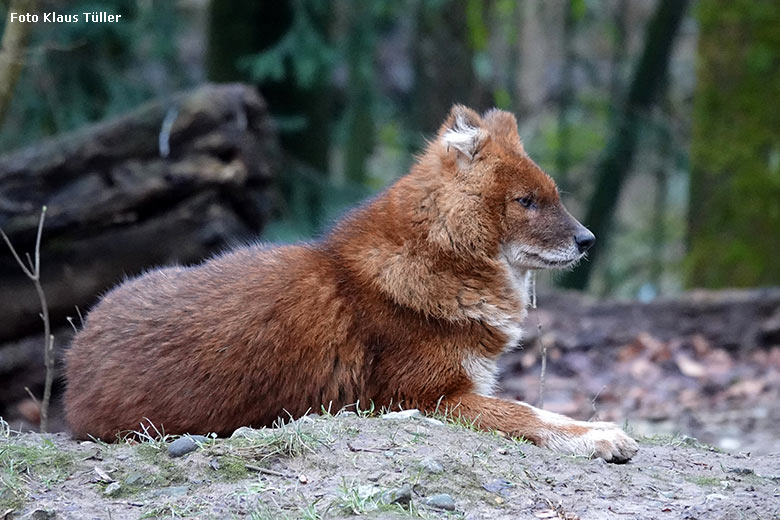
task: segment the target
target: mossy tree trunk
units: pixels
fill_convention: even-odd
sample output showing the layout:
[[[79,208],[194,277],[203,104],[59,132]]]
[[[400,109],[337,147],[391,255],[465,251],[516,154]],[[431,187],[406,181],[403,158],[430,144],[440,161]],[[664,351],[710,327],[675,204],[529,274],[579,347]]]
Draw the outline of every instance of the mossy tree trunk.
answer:
[[[0,127],[4,120],[6,112],[10,104],[17,81],[21,73],[25,59],[25,45],[33,25],[33,23],[11,22],[11,13],[20,13],[35,12],[37,2],[33,0],[11,0],[8,9],[4,32],[0,46]]]
[[[698,55],[698,82],[696,91],[691,155],[692,169],[690,186],[689,251],[687,262],[687,285],[704,287],[749,286],[780,283],[780,111],[775,107],[780,96],[780,2],[773,0],[701,0],[697,11],[700,27]]]

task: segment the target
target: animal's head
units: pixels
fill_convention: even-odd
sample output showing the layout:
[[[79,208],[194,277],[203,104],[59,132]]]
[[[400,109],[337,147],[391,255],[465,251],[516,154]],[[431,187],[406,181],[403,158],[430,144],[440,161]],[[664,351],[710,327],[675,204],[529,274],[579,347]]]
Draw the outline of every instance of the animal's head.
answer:
[[[481,115],[461,105],[455,105],[420,163],[424,171],[439,170],[435,173],[443,183],[436,204],[442,224],[433,238],[446,245],[500,252],[515,269],[564,268],[575,264],[595,242],[595,236],[568,213],[562,204],[554,181],[535,164],[524,151],[519,135],[515,118],[511,113],[495,109]]]

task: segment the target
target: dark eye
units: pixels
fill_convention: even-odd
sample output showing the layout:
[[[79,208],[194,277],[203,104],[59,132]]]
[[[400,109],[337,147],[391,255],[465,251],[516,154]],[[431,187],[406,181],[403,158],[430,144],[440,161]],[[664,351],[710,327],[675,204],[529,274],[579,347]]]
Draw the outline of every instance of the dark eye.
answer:
[[[516,201],[520,203],[523,207],[528,208],[535,207],[534,201],[532,197],[521,197],[516,199]]]

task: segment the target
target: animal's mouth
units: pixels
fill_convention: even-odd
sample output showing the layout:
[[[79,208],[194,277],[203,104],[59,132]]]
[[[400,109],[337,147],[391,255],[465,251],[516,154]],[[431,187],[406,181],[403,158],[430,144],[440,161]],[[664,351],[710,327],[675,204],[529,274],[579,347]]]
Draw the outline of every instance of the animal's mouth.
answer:
[[[586,254],[580,253],[572,248],[546,249],[515,243],[504,244],[501,250],[508,264],[515,270],[540,269],[565,269],[570,268],[577,264]]]
[[[583,254],[568,258],[554,258],[546,257],[545,255],[531,252],[525,252],[524,255],[537,262],[542,264],[541,268],[550,268],[563,269],[571,267],[577,264],[585,255]]]

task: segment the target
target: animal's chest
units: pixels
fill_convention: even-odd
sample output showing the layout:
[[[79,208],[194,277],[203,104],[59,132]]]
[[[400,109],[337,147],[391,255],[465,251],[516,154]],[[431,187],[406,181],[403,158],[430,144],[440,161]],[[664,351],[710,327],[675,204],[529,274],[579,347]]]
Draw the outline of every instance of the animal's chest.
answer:
[[[496,386],[498,374],[498,360],[503,353],[517,346],[521,338],[522,330],[520,323],[507,321],[505,326],[500,327],[479,323],[480,336],[473,339],[463,351],[461,355],[460,365],[473,386],[473,391],[482,395],[493,395]]]

